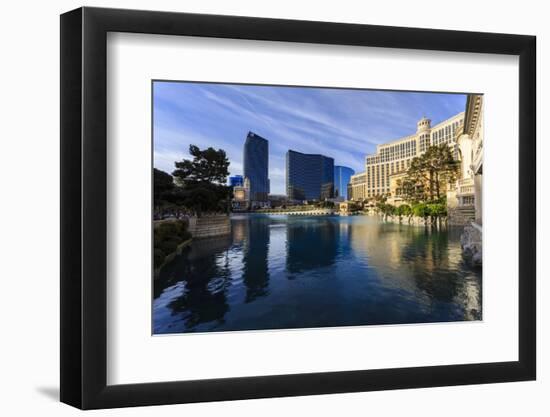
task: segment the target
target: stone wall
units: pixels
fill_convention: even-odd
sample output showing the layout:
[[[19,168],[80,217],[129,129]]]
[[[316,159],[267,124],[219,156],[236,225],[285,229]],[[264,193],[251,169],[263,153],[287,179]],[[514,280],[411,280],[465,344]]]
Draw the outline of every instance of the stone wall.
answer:
[[[230,217],[226,215],[218,215],[214,216],[191,217],[189,220],[189,229],[194,239],[208,238],[211,237],[227,235],[231,233],[231,228]]]
[[[448,214],[449,224],[452,225],[463,226],[467,226],[471,224],[471,222],[475,220],[475,210],[474,206],[459,206],[452,208],[448,207]]]
[[[384,221],[388,222],[414,226],[423,226],[427,227],[432,226],[447,226],[448,222],[448,217],[443,217],[436,219],[434,224],[430,217],[426,217],[410,216],[402,216],[400,220],[398,216],[388,216],[384,218],[384,216],[379,215]]]

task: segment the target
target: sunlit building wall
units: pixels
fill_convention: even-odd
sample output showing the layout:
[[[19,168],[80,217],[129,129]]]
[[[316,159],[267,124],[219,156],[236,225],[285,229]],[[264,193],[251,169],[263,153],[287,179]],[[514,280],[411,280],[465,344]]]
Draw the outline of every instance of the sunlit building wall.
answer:
[[[467,224],[474,219],[480,226],[482,222],[481,214],[482,210],[482,182],[483,160],[483,95],[470,94],[467,99],[464,122],[457,136],[457,141],[460,166],[460,174],[453,190],[447,193],[448,207],[458,210],[452,213],[456,221]]]
[[[434,126],[431,125],[431,120],[424,117],[418,121],[415,133],[378,146],[375,154],[367,155],[365,160],[366,186],[366,199],[380,195],[391,195],[390,177],[394,175],[403,173],[410,167],[412,159],[421,155],[431,146],[446,144],[451,147],[456,158],[457,154],[456,138],[455,134],[463,122],[465,112],[462,112]]]
[[[366,173],[362,172],[351,176],[350,181],[348,185],[348,199],[355,201],[361,201],[365,199],[367,194],[366,185]]]

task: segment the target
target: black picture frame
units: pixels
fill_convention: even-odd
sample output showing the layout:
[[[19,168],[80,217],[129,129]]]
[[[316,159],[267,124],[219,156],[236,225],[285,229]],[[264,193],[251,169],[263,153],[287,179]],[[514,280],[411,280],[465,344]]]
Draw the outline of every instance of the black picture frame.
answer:
[[[84,7],[61,15],[61,224],[61,401],[79,408],[88,409],[336,393],[534,380],[536,376],[536,87],[536,38],[531,36],[273,19]],[[107,386],[107,273],[107,180],[106,41],[108,32],[120,32],[328,44],[514,55],[519,56],[519,293],[519,361],[488,363],[265,376],[119,385]]]

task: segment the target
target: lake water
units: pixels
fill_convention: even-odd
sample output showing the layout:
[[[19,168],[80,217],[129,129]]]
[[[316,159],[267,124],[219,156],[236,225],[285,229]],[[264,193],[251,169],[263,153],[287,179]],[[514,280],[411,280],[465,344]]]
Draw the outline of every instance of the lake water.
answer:
[[[298,216],[245,214],[232,216],[232,234],[224,238],[193,241],[191,246],[162,269],[154,284],[153,319],[155,334],[174,333],[390,324],[481,320],[481,269],[471,267],[463,258],[460,246],[460,228],[449,228],[445,230],[430,230],[423,227],[386,223],[374,216],[318,216],[304,217]]]

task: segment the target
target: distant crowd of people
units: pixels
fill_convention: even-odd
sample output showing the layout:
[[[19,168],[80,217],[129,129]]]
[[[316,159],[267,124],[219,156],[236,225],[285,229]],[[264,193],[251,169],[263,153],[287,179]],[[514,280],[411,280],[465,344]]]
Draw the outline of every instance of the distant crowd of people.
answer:
[[[178,219],[187,219],[191,217],[197,217],[197,212],[183,208],[172,208],[168,209],[162,208],[155,208],[153,215],[153,220]],[[226,212],[220,211],[216,212],[201,213],[201,217],[212,216],[227,215]]]
[[[176,219],[183,219],[191,217],[195,214],[188,210],[182,209],[155,209],[153,215],[153,220]]]

